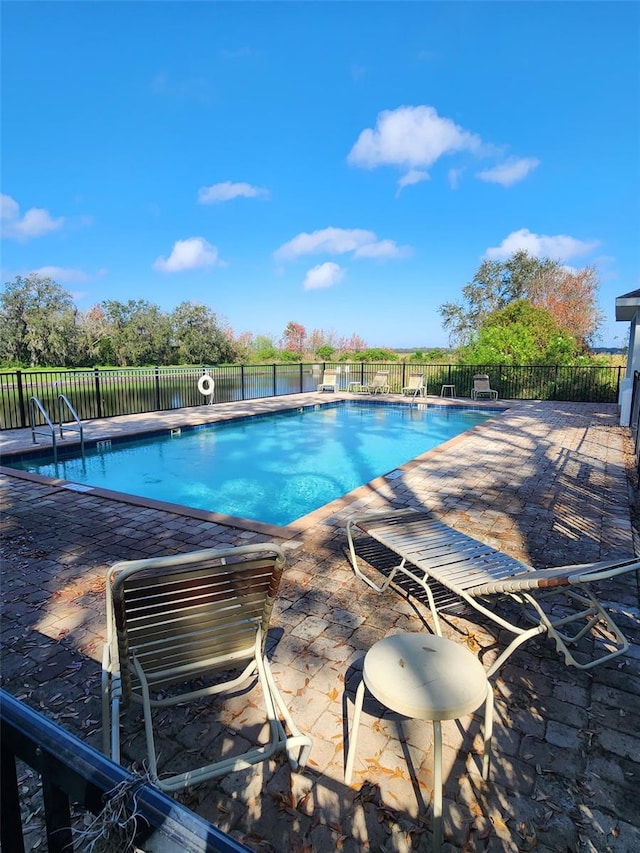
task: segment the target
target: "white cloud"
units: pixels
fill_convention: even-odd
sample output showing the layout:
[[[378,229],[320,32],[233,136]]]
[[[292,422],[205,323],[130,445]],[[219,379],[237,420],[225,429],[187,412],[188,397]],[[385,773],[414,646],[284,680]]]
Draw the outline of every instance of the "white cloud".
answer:
[[[4,194],[0,194],[0,218],[11,220],[18,218],[19,214],[19,206],[13,198]]]
[[[49,277],[60,283],[68,282],[69,283],[82,283],[89,280],[89,276],[81,270],[77,269],[54,266],[46,266],[30,271],[34,274],[44,277]]]
[[[360,246],[354,253],[354,258],[389,259],[407,257],[412,253],[410,247],[400,247],[394,241],[387,239],[383,239]]]
[[[546,257],[554,260],[565,261],[571,258],[589,253],[598,246],[598,241],[585,242],[566,235],[538,235],[531,232],[527,229],[521,229],[508,235],[499,246],[487,249],[485,257],[492,260],[503,260],[520,250],[524,250],[534,257]]]
[[[412,169],[398,180],[398,190],[396,195],[399,195],[402,189],[406,186],[414,185],[423,181],[430,180],[430,176],[427,171]]]
[[[315,254],[343,254],[354,251],[354,257],[359,258],[365,257],[390,258],[405,256],[410,250],[406,247],[399,247],[393,240],[379,240],[374,232],[362,229],[344,229],[333,227],[329,227],[311,233],[303,232],[278,248],[274,253],[274,257],[279,261],[293,260],[304,255]]]
[[[463,129],[450,119],[441,117],[433,107],[427,105],[405,106],[379,113],[375,129],[368,128],[362,131],[347,158],[352,165],[368,168],[375,168],[382,165],[392,165],[413,168],[430,166],[445,154],[461,151],[479,151],[483,145],[480,137]]]
[[[306,275],[303,284],[303,288],[307,290],[329,288],[334,286],[340,282],[344,277],[345,271],[341,266],[334,262],[325,262],[314,267],[309,270]]]
[[[348,154],[347,161],[354,166],[372,169],[386,165],[398,167],[407,170],[398,182],[397,197],[405,186],[431,179],[427,170],[443,156],[464,153],[476,157],[501,156],[501,148],[493,144],[484,142],[479,135],[465,129],[449,118],[440,116],[434,107],[427,105],[417,105],[383,111],[378,114],[375,127],[363,130]],[[497,183],[507,187],[522,180],[539,165],[540,161],[534,157],[522,158],[514,156],[495,166],[478,172],[476,177],[483,181]],[[449,184],[453,189],[457,188],[462,169],[456,168],[449,171]]]
[[[184,240],[179,240],[174,243],[171,254],[168,258],[158,257],[152,266],[156,270],[169,273],[201,268],[208,268],[216,266],[225,266],[224,262],[219,259],[218,249],[201,237],[192,237]]]
[[[280,260],[292,260],[303,255],[318,253],[341,254],[357,249],[361,245],[375,241],[377,237],[373,232],[361,229],[344,229],[331,227],[311,232],[303,232],[278,248],[275,253],[276,258]]]
[[[507,187],[512,185],[522,180],[541,163],[537,158],[511,158],[508,160],[492,168],[477,173],[476,177],[483,181],[497,183]]]
[[[265,188],[259,187],[243,182],[235,183],[228,181],[205,187],[201,187],[198,192],[198,202],[201,204],[207,204],[228,201],[238,197],[268,197],[270,192]]]
[[[39,208],[30,208],[21,218],[19,204],[12,197],[2,194],[0,198],[0,211],[3,222],[2,229],[3,236],[12,239],[23,241],[42,236],[63,226],[65,221],[64,217],[52,218],[47,210]]]

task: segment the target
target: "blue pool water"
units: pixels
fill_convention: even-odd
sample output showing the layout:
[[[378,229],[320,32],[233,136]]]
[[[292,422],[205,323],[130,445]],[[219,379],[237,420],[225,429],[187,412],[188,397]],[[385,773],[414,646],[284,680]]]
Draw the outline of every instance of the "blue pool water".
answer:
[[[348,401],[181,430],[179,435],[166,434],[86,449],[84,458],[58,458],[57,462],[36,459],[7,464],[50,477],[278,525],[286,525],[495,415],[497,411],[445,406],[386,404]]]

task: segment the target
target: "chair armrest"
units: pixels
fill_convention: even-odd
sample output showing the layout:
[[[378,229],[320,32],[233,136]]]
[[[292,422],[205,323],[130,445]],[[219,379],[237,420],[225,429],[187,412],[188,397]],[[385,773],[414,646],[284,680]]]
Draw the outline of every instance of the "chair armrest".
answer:
[[[572,566],[567,568],[572,570],[569,576],[569,583],[573,584],[590,583],[620,575],[630,571],[636,571],[640,570],[640,559],[636,557],[620,561],[606,561],[590,564]]]

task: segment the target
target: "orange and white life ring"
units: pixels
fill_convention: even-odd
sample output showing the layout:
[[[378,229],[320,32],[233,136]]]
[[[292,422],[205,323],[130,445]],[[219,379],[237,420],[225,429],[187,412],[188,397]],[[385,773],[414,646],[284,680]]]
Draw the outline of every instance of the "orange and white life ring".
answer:
[[[212,396],[214,392],[215,387],[215,383],[212,377],[208,374],[203,374],[198,381],[198,389],[200,393],[204,396]]]

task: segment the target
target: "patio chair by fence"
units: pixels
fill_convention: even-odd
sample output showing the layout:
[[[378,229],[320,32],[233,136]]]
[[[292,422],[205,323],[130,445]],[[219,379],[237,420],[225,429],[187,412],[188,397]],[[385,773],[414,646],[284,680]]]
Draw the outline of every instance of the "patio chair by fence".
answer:
[[[536,570],[528,565],[443,524],[426,509],[412,508],[355,516],[347,523],[347,536],[351,561],[355,574],[380,594],[384,592],[398,573],[405,575],[426,592],[436,631],[441,636],[438,608],[432,587],[433,582],[438,583],[498,625],[512,633],[515,637],[487,671],[491,676],[520,645],[535,635],[547,632],[568,664],[587,670],[628,650],[629,643],[611,616],[600,604],[591,588],[593,583],[624,573],[640,570],[640,559],[636,557],[581,565],[574,565]],[[358,562],[354,533],[365,534],[392,551],[400,559],[379,586],[362,572]],[[499,602],[507,596],[523,607],[525,620],[511,621],[500,613]],[[591,638],[594,643],[578,645],[584,638]],[[555,604],[561,605],[557,611],[551,611]]]
[[[488,374],[476,374],[473,378],[473,387],[471,393],[471,398],[475,400],[484,397],[489,397],[489,399],[498,399],[498,391],[490,387],[490,382]]]
[[[392,390],[388,381],[389,371],[377,371],[371,380],[363,382],[353,381],[348,384],[348,391],[355,393],[388,393]]]
[[[402,388],[402,394],[416,396],[420,395],[423,396],[427,394],[427,387],[424,381],[424,374],[411,374],[409,377],[407,386]]]
[[[151,780],[163,791],[173,791],[255,765],[284,750],[293,769],[304,768],[313,741],[297,729],[274,681],[265,652],[267,631],[284,564],[284,553],[278,545],[249,545],[225,550],[208,549],[180,555],[117,563],[108,570],[106,587],[107,637],[104,649],[102,687],[104,750],[120,763],[120,737],[121,707],[133,702],[143,707],[147,753]],[[269,734],[268,742],[218,759],[207,765],[160,778],[154,733],[153,710],[240,690],[257,680],[260,686]]]
[[[387,371],[378,371],[366,387],[367,391],[372,394],[379,393],[388,393],[392,390],[388,382],[389,372]]]
[[[337,372],[334,370],[324,370],[322,382],[317,385],[317,391],[322,391],[332,389],[335,393],[339,388],[339,378]]]

